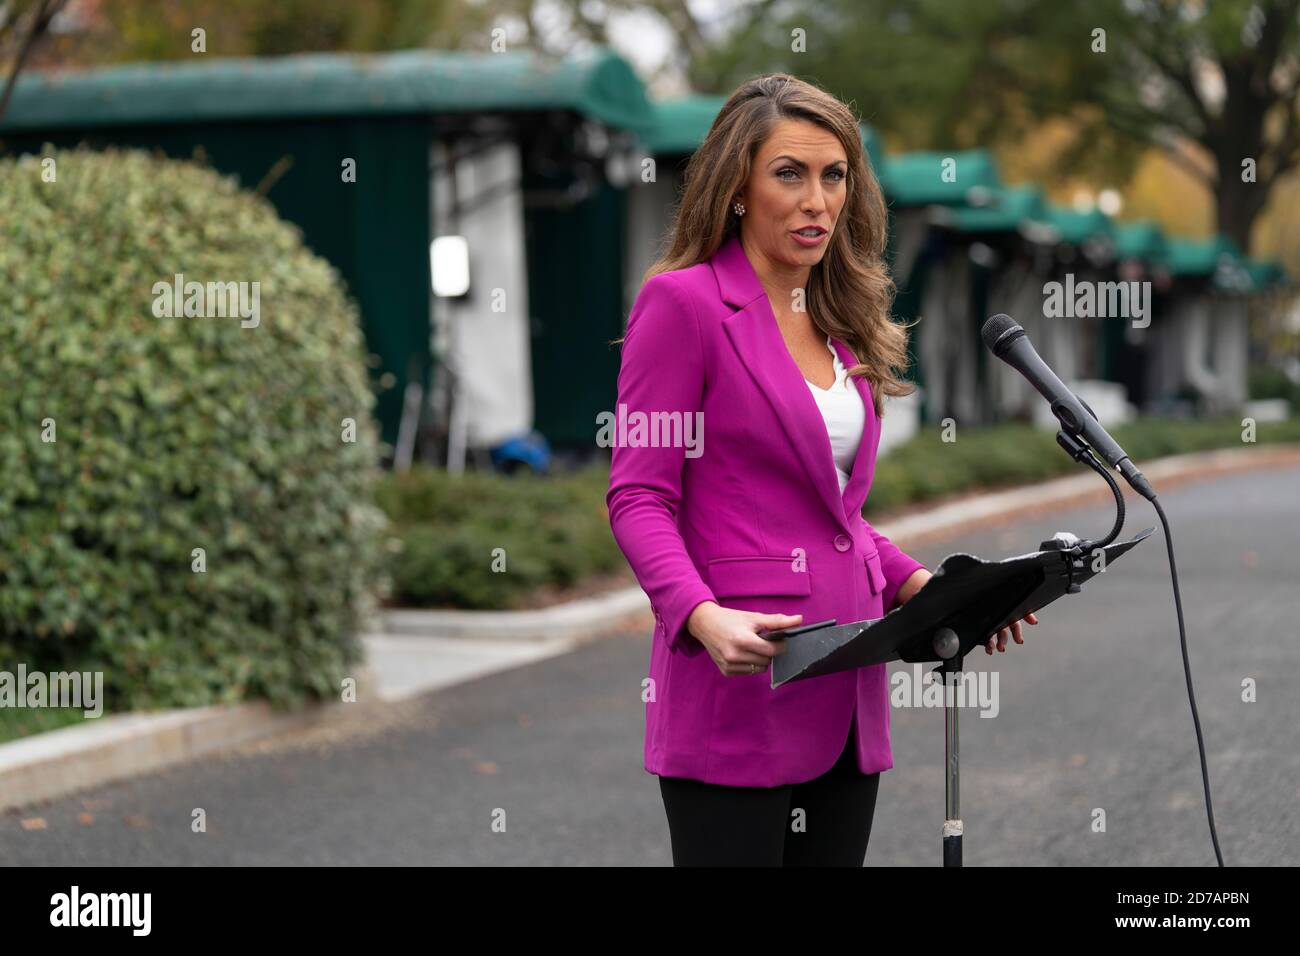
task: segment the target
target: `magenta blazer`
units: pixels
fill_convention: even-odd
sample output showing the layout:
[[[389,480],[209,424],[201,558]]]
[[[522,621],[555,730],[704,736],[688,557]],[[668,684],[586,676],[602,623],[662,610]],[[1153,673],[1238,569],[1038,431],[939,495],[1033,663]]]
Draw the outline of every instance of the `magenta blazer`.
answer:
[[[643,764],[650,773],[727,785],[768,787],[807,781],[829,770],[841,754],[855,719],[857,765],[864,774],[892,768],[886,665],[881,664],[794,682],[772,690],[770,673],[725,677],[685,624],[695,606],[710,599],[725,607],[765,613],[802,614],[805,625],[832,617],[842,623],[884,616],[901,584],[922,565],[873,529],[860,514],[873,477],[880,430],[867,380],[854,378],[867,410],[862,442],[842,497],[825,423],[801,373],[785,344],[763,288],[734,233],[708,262],[654,276],[644,284],[631,312],[622,349],[616,415],[632,425],[637,413],[667,412],[704,423],[698,448],[655,446],[648,434],[627,427],[613,443],[607,504],[613,534],[651,602],[656,622],[650,657]],[[847,346],[832,340],[846,368],[857,364]]]

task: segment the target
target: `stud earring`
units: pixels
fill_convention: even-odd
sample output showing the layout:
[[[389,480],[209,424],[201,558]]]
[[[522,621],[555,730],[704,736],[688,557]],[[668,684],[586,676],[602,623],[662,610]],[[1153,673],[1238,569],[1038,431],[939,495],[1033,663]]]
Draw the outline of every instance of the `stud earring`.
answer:
[[[745,206],[740,202],[738,201],[733,204],[733,210],[738,217],[743,217],[745,214]]]

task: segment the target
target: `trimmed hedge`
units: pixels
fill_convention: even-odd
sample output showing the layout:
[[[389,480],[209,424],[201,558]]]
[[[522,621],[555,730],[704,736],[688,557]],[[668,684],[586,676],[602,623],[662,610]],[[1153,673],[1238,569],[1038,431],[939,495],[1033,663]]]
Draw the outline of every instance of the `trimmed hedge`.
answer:
[[[503,609],[514,607],[519,599],[540,586],[572,586],[590,575],[614,572],[627,566],[611,532],[604,499],[610,477],[607,464],[557,476],[540,476],[524,471],[511,476],[476,471],[455,475],[423,466],[384,477],[376,498],[401,535],[402,546],[390,563],[393,602],[404,606]],[[497,548],[504,552],[504,571],[493,570]]]
[[[340,684],[362,657],[357,630],[382,564],[382,514],[372,506],[377,446],[359,317],[331,266],[305,249],[297,230],[279,219],[270,203],[203,167],[132,152],[45,149],[43,156],[0,161],[0,375],[7,391],[0,422],[0,658],[45,670],[103,670],[107,710],[192,706],[264,698],[279,706],[338,696]],[[260,323],[248,328],[236,317],[158,317],[156,283],[172,283],[177,272],[193,282],[259,282]],[[343,441],[342,420],[356,420],[356,441]],[[55,182],[42,181],[46,157],[55,159]],[[195,548],[205,551],[206,571],[195,570]]]
[[[536,587],[572,585],[587,575],[624,569],[627,565],[613,538],[604,504],[609,477],[607,464],[569,474],[504,476],[476,471],[459,476],[419,467],[404,475],[385,475],[377,499],[399,531],[403,546],[389,558],[395,605],[507,610]],[[932,428],[879,459],[866,511],[874,515],[906,505],[957,493],[1042,480],[1088,469],[1072,461],[1055,442],[1055,432],[1026,425],[1008,425],[962,432],[955,443],[943,443]],[[1163,455],[1241,445],[1241,420],[1189,421],[1150,419],[1115,428],[1111,432],[1139,464]],[[1258,427],[1258,442],[1300,442],[1300,418]],[[505,548],[506,574],[492,571],[493,548]]]
[[[1292,381],[1280,368],[1264,365],[1251,367],[1248,376],[1248,393],[1251,399],[1288,399],[1293,414],[1300,414],[1300,385]]]

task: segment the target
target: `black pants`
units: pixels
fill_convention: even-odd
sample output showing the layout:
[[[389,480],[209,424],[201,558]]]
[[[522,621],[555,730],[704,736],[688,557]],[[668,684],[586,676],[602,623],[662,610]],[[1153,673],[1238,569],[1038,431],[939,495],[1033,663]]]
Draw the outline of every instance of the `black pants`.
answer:
[[[845,748],[835,765],[823,775],[807,782],[773,787],[734,787],[681,778],[659,776],[660,788],[669,824],[674,866],[862,866],[868,844],[879,783],[879,773],[864,775],[855,766],[855,729],[852,725]]]

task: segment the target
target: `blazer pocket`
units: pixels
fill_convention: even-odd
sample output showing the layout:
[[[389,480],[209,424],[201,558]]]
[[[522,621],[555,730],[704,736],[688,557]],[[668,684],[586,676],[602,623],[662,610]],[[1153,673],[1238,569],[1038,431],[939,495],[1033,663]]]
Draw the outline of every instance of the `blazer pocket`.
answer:
[[[886,582],[878,553],[863,556],[867,570],[870,586],[873,594],[880,594],[884,589]]]
[[[712,591],[718,597],[763,596],[807,596],[812,592],[809,572],[793,570],[794,558],[782,556],[719,557],[708,562],[708,575]]]

